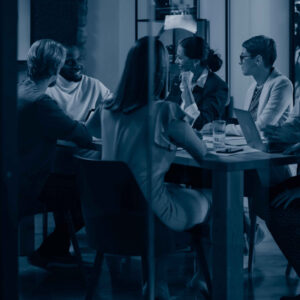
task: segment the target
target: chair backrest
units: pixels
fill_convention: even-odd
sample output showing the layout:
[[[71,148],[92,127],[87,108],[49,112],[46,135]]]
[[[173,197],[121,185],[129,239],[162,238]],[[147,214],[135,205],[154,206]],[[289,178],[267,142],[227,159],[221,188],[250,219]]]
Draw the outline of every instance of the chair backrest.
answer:
[[[224,117],[225,120],[231,119],[233,116],[233,96],[229,96],[225,106]]]
[[[123,255],[140,255],[145,254],[147,245],[147,206],[146,201],[129,168],[124,162],[92,160],[77,156],[74,157],[78,160],[79,176],[78,175],[80,195],[82,204],[83,215],[86,225],[86,230],[88,238],[89,246],[103,253],[107,253]],[[158,246],[157,251],[161,253],[167,253],[175,250],[173,232],[158,222],[156,222],[156,231],[166,242]]]

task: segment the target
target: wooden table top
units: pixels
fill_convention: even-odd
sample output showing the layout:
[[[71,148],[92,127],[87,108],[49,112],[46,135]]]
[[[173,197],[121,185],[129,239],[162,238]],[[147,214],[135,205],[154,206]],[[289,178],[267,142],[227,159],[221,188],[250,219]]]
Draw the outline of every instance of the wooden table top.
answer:
[[[281,165],[292,164],[296,163],[300,161],[300,157],[293,155],[286,155],[278,153],[274,154],[258,151],[249,153],[245,153],[241,152],[230,155],[224,156],[226,155],[219,156],[209,153],[205,157],[202,161],[196,161],[190,154],[183,150],[177,152],[176,157],[174,163],[177,164],[196,167],[200,167],[206,169],[210,169],[228,171],[250,170],[252,169],[267,168],[271,165]]]
[[[197,161],[188,153],[184,150],[180,150],[176,152],[176,157],[174,163],[181,165],[196,167],[213,170],[234,171],[249,170],[253,169],[266,168],[270,167],[270,165],[283,165],[292,164],[300,162],[300,157],[293,155],[286,155],[279,153],[269,153],[258,151],[247,153],[240,152],[232,154],[224,155],[216,155],[209,152],[202,161]],[[76,144],[72,142],[63,140],[58,140],[56,144],[60,147],[73,148],[77,148]],[[98,140],[93,142],[97,147],[101,148],[102,140]]]

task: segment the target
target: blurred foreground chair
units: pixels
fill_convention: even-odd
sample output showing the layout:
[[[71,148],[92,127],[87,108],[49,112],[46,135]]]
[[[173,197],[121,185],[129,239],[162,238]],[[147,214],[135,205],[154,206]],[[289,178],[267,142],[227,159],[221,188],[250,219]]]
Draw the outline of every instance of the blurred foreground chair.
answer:
[[[19,218],[21,224],[23,218],[29,217],[38,214],[43,214],[43,240],[45,240],[47,236],[48,231],[47,224],[48,220],[47,217],[49,212],[61,212],[63,218],[68,230],[74,250],[76,261],[83,277],[86,281],[86,273],[83,265],[81,253],[76,235],[76,232],[73,220],[71,211],[73,207],[73,198],[67,195],[69,192],[72,185],[70,187],[70,182],[76,182],[75,175],[68,175],[54,174],[55,180],[48,180],[40,196],[41,201],[36,201],[32,207],[26,207],[26,209],[23,209],[21,214]],[[60,200],[67,198],[66,197],[70,198],[70,200],[65,202]],[[33,223],[32,225],[33,235],[34,233],[34,220],[32,219]],[[55,178],[60,177],[59,181]],[[46,264],[43,266],[46,267]]]
[[[248,265],[248,272],[251,276],[253,269],[255,254],[255,246],[257,239],[260,240],[261,238],[257,232],[258,226],[257,220],[257,216],[261,218],[263,221],[268,222],[269,216],[269,206],[270,198],[269,177],[268,170],[261,170],[257,171],[249,171],[246,173],[247,179],[245,182],[250,182],[250,185],[245,184],[245,194],[248,198],[249,217],[250,223],[250,227],[248,239],[249,250]],[[289,276],[292,268],[288,263],[286,270],[286,276]]]
[[[231,120],[231,119],[233,116],[233,100],[234,102],[233,96],[229,96],[225,105],[225,109],[223,118],[226,120]]]
[[[146,257],[147,249],[147,205],[143,195],[127,165],[123,162],[111,161],[90,160],[79,156],[75,156],[78,161],[80,189],[80,195],[82,203],[82,209],[85,222],[87,235],[89,246],[97,251],[96,258],[94,264],[94,273],[87,293],[86,300],[92,300],[99,277],[104,256],[104,254],[112,254],[126,256],[137,256]],[[176,248],[175,236],[177,233],[169,229],[155,217],[155,253],[156,257],[174,252]],[[200,256],[199,260],[202,268],[208,269],[204,256],[204,252],[201,248],[198,252]],[[207,287],[211,286],[208,270],[206,273]]]
[[[262,238],[257,235],[257,230],[261,230],[257,222],[257,216],[258,216],[265,221],[269,218],[268,217],[269,189],[265,187],[260,174],[256,170],[246,171],[245,178],[245,185],[244,196],[248,198],[248,207],[249,219],[250,225],[247,238],[248,246],[248,272],[251,276],[253,269],[255,254],[255,246],[257,238]],[[245,217],[244,220],[244,224],[245,228],[249,227],[245,225]]]

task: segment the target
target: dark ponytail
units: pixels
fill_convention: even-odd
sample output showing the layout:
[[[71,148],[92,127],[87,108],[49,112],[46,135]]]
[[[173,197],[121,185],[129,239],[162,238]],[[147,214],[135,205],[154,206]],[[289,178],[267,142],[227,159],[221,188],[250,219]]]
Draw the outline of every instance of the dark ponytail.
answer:
[[[210,49],[209,52],[207,60],[207,67],[213,72],[217,72],[221,67],[223,62],[219,55],[214,52],[214,50]]]
[[[218,54],[217,54],[212,50],[204,39],[198,36],[194,36],[183,39],[180,43],[181,46],[184,50],[185,55],[191,59],[199,59],[201,62],[201,66],[209,69],[210,71],[215,72],[219,70],[221,68],[222,64],[222,60]]]

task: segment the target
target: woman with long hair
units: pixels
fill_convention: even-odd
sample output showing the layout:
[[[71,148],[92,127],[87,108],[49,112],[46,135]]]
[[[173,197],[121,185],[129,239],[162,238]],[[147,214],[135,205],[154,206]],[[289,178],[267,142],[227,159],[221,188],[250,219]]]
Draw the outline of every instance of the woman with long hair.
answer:
[[[154,57],[153,68],[154,74],[153,91],[154,103],[150,104],[148,99],[149,85],[149,37],[144,37],[136,42],[129,52],[123,74],[115,98],[103,106],[102,117],[103,159],[122,161],[128,165],[134,176],[149,205],[160,221],[173,230],[180,231],[188,230],[196,225],[206,221],[210,206],[211,192],[206,190],[187,189],[178,185],[165,183],[164,178],[175,157],[177,146],[184,147],[198,162],[206,155],[207,151],[205,144],[195,133],[191,126],[185,120],[186,113],[176,104],[168,101],[163,101],[166,95],[168,74],[168,54],[162,43],[154,38]],[[152,200],[148,199],[147,190],[147,174],[148,170],[147,163],[149,150],[151,151],[152,163]],[[148,115],[153,116],[150,129],[147,121]],[[149,144],[149,132],[152,133]],[[167,297],[157,299],[169,299]]]

